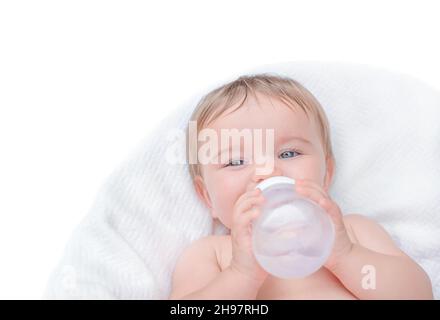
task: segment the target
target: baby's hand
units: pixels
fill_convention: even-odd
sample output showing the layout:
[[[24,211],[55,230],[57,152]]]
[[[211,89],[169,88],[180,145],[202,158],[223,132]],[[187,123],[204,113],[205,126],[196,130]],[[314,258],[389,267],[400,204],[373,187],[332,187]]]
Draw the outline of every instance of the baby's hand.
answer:
[[[231,268],[260,282],[264,280],[268,274],[257,262],[253,253],[252,246],[252,237],[251,222],[257,218],[261,212],[259,206],[264,202],[264,198],[261,193],[261,189],[254,189],[243,194],[237,201],[234,206],[233,212],[231,229],[232,247],[232,255]]]
[[[343,221],[343,217],[339,207],[335,202],[331,200],[327,193],[316,183],[310,180],[303,179],[295,180],[295,188],[298,193],[310,199],[320,205],[329,215],[335,227],[335,239],[332,251],[324,266],[331,270],[337,263],[340,259],[351,251],[353,244],[349,237]]]

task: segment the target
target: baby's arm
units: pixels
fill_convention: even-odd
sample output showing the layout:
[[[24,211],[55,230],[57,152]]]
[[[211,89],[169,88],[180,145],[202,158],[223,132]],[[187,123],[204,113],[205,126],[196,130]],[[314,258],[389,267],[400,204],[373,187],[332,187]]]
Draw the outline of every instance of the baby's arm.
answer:
[[[229,299],[233,300],[238,299],[255,299],[262,282],[251,278],[240,272],[230,267],[222,271],[218,264],[214,245],[214,236],[210,236],[199,240],[186,249],[179,259],[173,275],[172,291],[170,299],[200,299],[204,300],[213,299]]]
[[[343,220],[348,229],[352,231],[351,235],[353,243],[351,250],[334,265],[331,270],[345,286],[349,290],[361,299],[432,299],[433,297],[430,279],[421,267],[397,247],[384,229],[374,221],[359,215],[346,215]],[[370,277],[366,283],[365,277]],[[371,287],[371,280],[375,282]]]

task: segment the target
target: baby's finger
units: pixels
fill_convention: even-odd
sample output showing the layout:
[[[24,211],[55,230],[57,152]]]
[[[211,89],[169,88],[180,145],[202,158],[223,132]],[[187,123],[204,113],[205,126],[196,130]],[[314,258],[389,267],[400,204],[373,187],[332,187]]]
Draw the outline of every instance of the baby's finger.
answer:
[[[239,217],[240,215],[241,217],[241,213],[249,210],[254,206],[258,206],[264,203],[265,199],[262,195],[260,195],[256,196],[250,197],[244,200],[240,203],[237,203],[233,214]]]
[[[295,189],[299,188],[306,187],[312,188],[322,195],[323,198],[328,198],[328,196],[326,192],[317,184],[314,182],[310,180],[298,180],[295,185]]]
[[[236,202],[236,204],[238,204],[242,202],[251,197],[253,197],[257,196],[261,194],[261,190],[259,189],[255,189],[248,191],[244,193],[240,196]]]
[[[295,190],[299,194],[308,198],[315,202],[315,203],[319,205],[320,200],[329,198],[326,195],[320,192],[314,188],[309,186],[301,186],[297,185]]]
[[[251,229],[251,222],[257,218],[261,213],[261,209],[257,207],[253,207],[252,209],[243,213],[241,219],[237,224],[236,227],[236,231],[235,233],[237,237],[246,236],[248,236]]]
[[[315,188],[308,186],[298,186],[297,191],[300,194],[312,200],[317,203],[320,207],[324,209],[333,221],[337,227],[342,224],[342,215],[338,206],[338,205],[327,196],[323,196],[322,192],[318,192]]]
[[[238,228],[248,225],[249,221],[253,209],[257,208],[263,204],[265,200],[261,194],[260,196],[252,197],[247,199],[243,202],[237,205],[234,209],[232,220],[233,228]]]
[[[342,213],[339,207],[335,202],[330,199],[321,199],[319,204],[323,207],[330,216],[335,224],[336,227],[341,227],[345,228],[343,221],[343,218]]]

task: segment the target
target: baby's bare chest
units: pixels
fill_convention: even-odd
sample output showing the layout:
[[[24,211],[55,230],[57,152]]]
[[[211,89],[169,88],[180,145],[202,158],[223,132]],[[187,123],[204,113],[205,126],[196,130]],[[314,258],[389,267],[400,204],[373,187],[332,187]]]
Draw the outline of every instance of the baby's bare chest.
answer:
[[[269,275],[261,287],[257,295],[257,300],[288,299],[356,299],[342,284],[332,273],[325,268],[322,268],[310,276],[302,279],[282,279]],[[230,237],[223,237],[218,242],[217,251],[218,263],[222,271],[230,265],[232,257],[232,249]]]

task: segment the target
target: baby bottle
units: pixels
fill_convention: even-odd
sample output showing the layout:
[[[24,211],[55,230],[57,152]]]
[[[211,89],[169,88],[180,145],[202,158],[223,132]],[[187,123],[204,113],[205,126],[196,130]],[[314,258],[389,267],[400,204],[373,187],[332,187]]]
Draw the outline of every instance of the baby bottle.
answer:
[[[306,277],[319,269],[326,261],[332,249],[334,238],[334,226],[326,212],[316,203],[296,193],[294,189],[295,180],[282,176],[267,178],[255,187],[260,189],[266,200],[262,207],[261,215],[252,224],[252,238],[254,255],[261,267],[274,276],[285,279]]]

